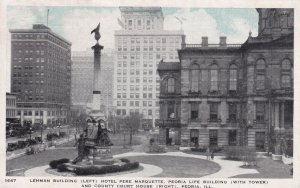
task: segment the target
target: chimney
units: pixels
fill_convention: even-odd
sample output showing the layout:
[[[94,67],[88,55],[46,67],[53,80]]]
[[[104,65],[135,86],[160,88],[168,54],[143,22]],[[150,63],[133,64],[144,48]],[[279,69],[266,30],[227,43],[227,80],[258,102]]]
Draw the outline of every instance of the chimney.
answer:
[[[220,45],[219,43],[220,47],[226,47],[226,36],[221,36],[220,39]]]
[[[208,38],[209,37],[205,36],[203,37],[202,38],[202,45],[201,43],[202,47],[208,47]]]

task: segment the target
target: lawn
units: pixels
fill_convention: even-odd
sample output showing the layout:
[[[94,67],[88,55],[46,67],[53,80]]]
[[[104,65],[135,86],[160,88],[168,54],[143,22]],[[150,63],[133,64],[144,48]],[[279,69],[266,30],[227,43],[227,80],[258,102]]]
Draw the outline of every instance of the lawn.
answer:
[[[6,171],[10,171],[16,169],[24,169],[22,170],[16,171],[8,174],[6,175],[17,176],[23,176],[25,171],[28,169],[39,166],[47,165],[52,160],[60,159],[62,158],[66,158],[73,159],[77,157],[77,149],[73,148],[69,148],[71,149],[56,149],[50,150],[32,155],[28,155],[22,156],[18,158],[6,161]],[[118,147],[112,147],[112,154],[115,155],[128,152],[132,150],[130,149],[125,149]]]
[[[256,170],[260,173],[258,174],[248,174],[240,175],[232,177],[233,178],[292,178],[292,175],[290,175],[290,171],[291,167],[281,162],[272,160],[273,159],[267,158],[261,158],[257,160],[259,161],[258,162]]]
[[[220,166],[217,164],[213,162],[205,160],[186,157],[165,156],[155,155],[149,155],[151,156],[146,156],[126,157],[131,161],[137,161],[141,163],[149,164],[153,165],[158,166],[163,169],[162,173],[155,176],[153,177],[171,177],[176,178],[174,177],[183,178],[195,178],[200,177],[214,173],[215,173],[220,170]]]

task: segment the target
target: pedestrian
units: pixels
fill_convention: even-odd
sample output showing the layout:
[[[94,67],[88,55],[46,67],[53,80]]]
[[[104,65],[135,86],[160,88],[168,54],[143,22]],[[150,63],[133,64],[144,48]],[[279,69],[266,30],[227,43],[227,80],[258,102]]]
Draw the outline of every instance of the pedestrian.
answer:
[[[214,150],[212,148],[211,154],[211,158],[213,161],[214,157]]]
[[[206,154],[207,160],[210,160],[210,156],[211,156],[209,147],[207,147]]]

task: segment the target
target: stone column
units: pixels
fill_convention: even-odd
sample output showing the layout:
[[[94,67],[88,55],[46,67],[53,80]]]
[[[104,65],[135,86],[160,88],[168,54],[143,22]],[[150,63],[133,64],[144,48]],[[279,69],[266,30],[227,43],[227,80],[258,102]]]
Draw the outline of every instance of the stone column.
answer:
[[[275,107],[274,112],[275,110],[274,117],[275,129],[279,129],[279,114],[280,116],[279,111],[279,103],[274,103],[274,109]]]
[[[284,123],[284,110],[285,106],[283,101],[281,104],[281,108],[280,115],[281,115],[280,122],[280,129],[284,129],[285,128]]]
[[[98,42],[92,48],[94,51],[94,72],[93,89],[93,102],[92,109],[96,111],[100,111],[101,94],[100,89],[100,84],[101,60],[101,50],[105,47],[101,46]]]

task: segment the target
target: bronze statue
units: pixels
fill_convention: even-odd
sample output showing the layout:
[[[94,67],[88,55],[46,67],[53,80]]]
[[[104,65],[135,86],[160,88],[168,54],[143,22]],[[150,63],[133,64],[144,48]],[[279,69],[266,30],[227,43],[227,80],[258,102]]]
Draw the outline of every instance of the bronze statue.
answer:
[[[97,27],[93,30],[92,29],[91,34],[94,33],[95,33],[95,38],[97,41],[98,43],[98,41],[101,37],[100,32],[100,22]]]

